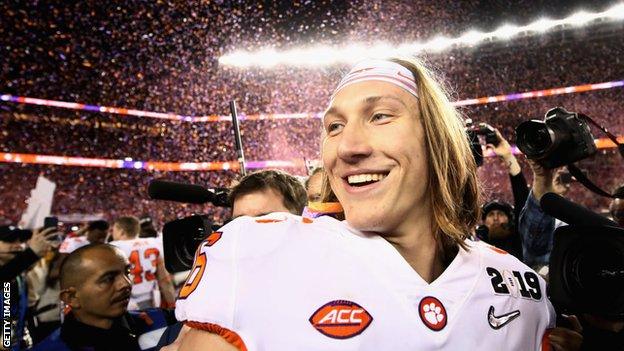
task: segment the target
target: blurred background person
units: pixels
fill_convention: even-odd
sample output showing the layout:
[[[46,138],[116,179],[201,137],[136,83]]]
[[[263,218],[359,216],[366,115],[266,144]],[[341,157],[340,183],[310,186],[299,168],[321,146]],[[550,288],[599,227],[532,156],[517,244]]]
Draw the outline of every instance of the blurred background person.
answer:
[[[103,220],[91,221],[76,232],[76,233],[68,235],[63,241],[59,249],[60,253],[66,255],[81,247],[91,243],[105,243],[108,237],[109,225],[107,221]]]
[[[155,238],[159,236],[159,234],[155,226],[151,217],[149,216],[144,216],[140,218],[140,232],[139,237],[142,238],[150,237]]]
[[[481,218],[483,224],[477,227],[477,233],[478,238],[488,243],[506,251],[518,258],[522,261],[522,250],[520,238],[516,229],[516,224],[514,207],[506,202],[497,200],[492,200],[482,206]]]
[[[486,125],[496,133],[497,144],[486,144],[486,149],[492,151],[504,165],[505,169],[507,170],[513,196],[514,206],[502,200],[495,199],[483,204],[481,213],[482,225],[478,227],[476,233],[478,238],[488,243],[504,250],[521,260],[523,259],[521,239],[517,230],[517,220],[519,213],[529,194],[528,185],[518,161],[514,154],[510,144],[496,128]]]
[[[57,238],[59,234],[57,228],[37,229],[33,231],[20,229],[13,226],[1,226],[0,231],[0,277],[3,283],[8,284],[3,286],[3,291],[10,296],[4,296],[5,300],[9,299],[10,304],[5,306],[9,311],[11,324],[9,325],[11,336],[11,342],[3,340],[2,346],[10,345],[11,350],[20,350],[32,345],[32,341],[27,324],[29,301],[29,288],[26,277],[26,272],[51,250],[59,245]]]
[[[256,217],[275,212],[288,212],[296,214],[301,214],[306,203],[306,192],[302,184],[293,176],[284,171],[274,170],[262,170],[250,174],[242,178],[239,183],[230,189],[229,196],[230,203],[232,204],[232,218],[236,218],[244,215]]]
[[[165,268],[162,244],[161,238],[139,238],[140,226],[138,218],[130,216],[116,218],[112,227],[112,240],[110,244],[119,247],[131,264],[132,292],[130,303],[130,309],[143,309],[153,307],[173,307],[175,303],[175,293],[171,277]]]
[[[319,202],[321,199],[322,181],[323,171],[323,167],[317,167],[312,171],[308,177],[305,182],[305,187],[307,194],[307,202]]]

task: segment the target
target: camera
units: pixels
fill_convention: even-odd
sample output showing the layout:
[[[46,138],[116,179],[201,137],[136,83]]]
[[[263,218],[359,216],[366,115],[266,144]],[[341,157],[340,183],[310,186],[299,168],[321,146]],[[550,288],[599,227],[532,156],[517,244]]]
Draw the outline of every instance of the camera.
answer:
[[[530,159],[534,160],[545,168],[551,169],[570,164],[595,154],[597,149],[585,115],[567,111],[563,108],[559,107],[551,109],[547,112],[543,121],[533,120],[523,122],[516,129],[516,139],[518,148]]]
[[[554,232],[554,244],[550,259],[550,267],[549,271],[551,300],[556,307],[566,313],[588,313],[619,320],[624,319],[624,261],[624,228],[609,226],[568,225],[560,227]]]
[[[495,146],[499,145],[500,141],[498,137],[494,128],[488,124],[484,123],[480,123],[476,125],[474,125],[471,119],[466,119],[466,131],[471,148],[473,156],[475,160],[477,167],[481,166],[483,163],[483,153],[481,143],[479,136],[485,136],[485,144],[491,144]]]
[[[7,242],[26,242],[31,238],[33,234],[31,230],[23,229],[13,226],[0,226],[0,241]]]
[[[473,126],[471,122],[467,129],[469,134],[473,132],[475,136],[483,135],[485,138],[485,143],[495,145],[493,146],[498,146],[500,142],[496,133],[495,129],[490,125],[486,123],[480,123]]]
[[[202,215],[194,215],[174,220],[165,224],[163,230],[163,243],[166,268],[169,272],[173,273],[191,269],[196,248],[209,235],[220,227],[213,224],[209,217]],[[148,187],[148,193],[151,199],[173,201],[185,203],[202,204],[209,202],[218,207],[229,207],[228,188],[208,188],[198,185],[174,182],[156,179],[151,181]]]
[[[171,273],[179,272],[188,270],[192,268],[195,252],[203,240],[214,231],[218,229],[219,225],[213,225],[209,217],[205,215],[194,215],[167,222],[163,228],[163,245],[166,269]]]
[[[553,244],[549,262],[549,292],[552,303],[558,312],[572,314],[591,314],[614,320],[624,320],[624,290],[620,287],[624,286],[624,229],[615,222],[582,206],[553,193],[545,193],[539,201],[543,212],[568,224],[557,228],[553,235]]]

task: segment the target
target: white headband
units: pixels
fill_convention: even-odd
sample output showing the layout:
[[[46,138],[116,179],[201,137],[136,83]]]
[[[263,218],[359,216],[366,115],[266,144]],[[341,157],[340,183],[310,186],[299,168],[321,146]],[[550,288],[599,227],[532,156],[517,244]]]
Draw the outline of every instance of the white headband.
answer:
[[[369,59],[360,62],[353,67],[350,71],[341,81],[331,96],[332,101],[338,92],[347,86],[359,82],[373,80],[389,82],[398,86],[418,98],[416,82],[411,71],[405,67],[397,63],[389,61],[376,59]]]

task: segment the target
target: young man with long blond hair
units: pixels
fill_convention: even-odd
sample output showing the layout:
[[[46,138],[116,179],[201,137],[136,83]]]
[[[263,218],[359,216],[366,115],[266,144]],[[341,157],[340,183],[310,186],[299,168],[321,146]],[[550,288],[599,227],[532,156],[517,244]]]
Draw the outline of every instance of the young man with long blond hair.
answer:
[[[479,190],[476,169],[460,117],[428,70],[416,61],[393,59],[389,60],[367,60],[358,64],[345,76],[335,90],[323,119],[322,159],[325,172],[324,200],[338,200],[344,210],[345,222],[329,217],[309,219],[283,214],[274,214],[257,218],[243,217],[232,222],[202,244],[196,255],[195,267],[177,301],[176,314],[178,319],[186,321],[187,328],[168,350],[478,350],[539,350],[548,329],[554,326],[554,311],[546,296],[544,281],[529,268],[502,250],[466,239],[478,219]]]

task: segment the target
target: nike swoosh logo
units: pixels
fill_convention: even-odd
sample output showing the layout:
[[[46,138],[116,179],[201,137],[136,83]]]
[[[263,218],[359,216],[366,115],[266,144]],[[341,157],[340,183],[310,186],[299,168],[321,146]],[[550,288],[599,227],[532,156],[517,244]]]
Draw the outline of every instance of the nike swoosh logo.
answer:
[[[501,328],[513,320],[520,316],[520,310],[516,310],[499,316],[494,316],[495,309],[491,305],[488,314],[488,322],[491,327],[496,330]]]

